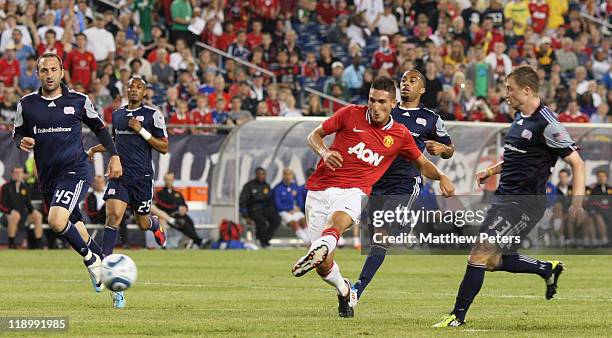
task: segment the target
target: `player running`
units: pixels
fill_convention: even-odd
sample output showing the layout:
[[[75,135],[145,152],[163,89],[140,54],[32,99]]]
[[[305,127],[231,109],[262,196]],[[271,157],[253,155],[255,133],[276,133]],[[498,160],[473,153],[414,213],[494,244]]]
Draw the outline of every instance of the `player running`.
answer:
[[[85,123],[95,134],[111,155],[108,170],[109,177],[116,178],[122,175],[121,163],[110,134],[105,127],[88,96],[72,90],[60,83],[65,73],[61,60],[55,53],[44,53],[37,61],[37,74],[42,85],[40,89],[21,98],[17,106],[14,122],[13,140],[19,149],[29,152],[34,150],[41,194],[48,212],[48,225],[59,237],[63,238],[82,256],[95,289],[99,293],[102,289],[100,270],[103,254],[93,239],[89,239],[89,245],[81,236],[75,224],[82,219],[78,204],[83,200],[92,179],[90,165],[82,144],[82,136],[81,123]]]
[[[396,86],[390,77],[379,77],[372,84],[369,94],[368,106],[350,105],[339,110],[308,135],[309,146],[323,159],[318,163],[315,173],[307,181],[306,214],[311,234],[312,244],[308,253],[297,261],[291,272],[298,278],[314,268],[325,282],[335,287],[338,293],[339,306],[338,310],[341,317],[353,317],[354,313],[353,307],[357,300],[356,291],[348,280],[341,276],[339,267],[333,258],[339,236],[352,225],[358,224],[362,208],[362,201],[371,191],[372,186],[383,174],[399,154],[409,160],[427,177],[439,181],[443,196],[453,196],[454,188],[449,178],[445,175],[421,153],[407,128],[403,125],[394,121],[390,114],[395,103]],[[335,132],[336,135],[329,149],[325,144],[322,138]]]
[[[559,156],[572,167],[575,189],[569,213],[570,223],[583,216],[582,203],[585,191],[585,171],[584,164],[570,135],[557,119],[556,115],[543,105],[539,97],[539,83],[537,73],[528,66],[522,66],[515,69],[506,79],[507,95],[508,104],[516,110],[515,119],[504,139],[504,161],[476,174],[479,184],[485,183],[493,175],[501,174],[499,185],[479,233],[491,236],[519,236],[523,238],[528,234],[543,216],[546,206],[546,183]],[[467,311],[482,286],[486,270],[536,274],[543,278],[546,286],[545,299],[551,299],[555,295],[559,277],[564,269],[563,263],[558,261],[546,262],[515,253],[520,243],[502,244],[492,244],[486,240],[474,245],[470,253],[465,274],[457,295],[455,305],[451,313],[433,327],[456,327],[464,324]]]
[[[409,70],[404,73],[401,80],[401,102],[393,108],[391,115],[395,122],[402,124],[408,128],[421,152],[426,149],[432,155],[441,157],[445,159],[451,158],[454,152],[454,147],[442,120],[439,115],[419,104],[420,98],[425,92],[425,77],[417,70]],[[382,177],[372,188],[372,196],[394,196],[386,199],[384,210],[396,210],[396,206],[405,206],[409,211],[418,197],[422,184],[422,179],[420,173],[416,167],[401,157],[397,157]],[[386,246],[382,244],[371,243],[371,247],[363,266],[358,280],[355,284],[358,300],[384,261],[387,250]]]
[[[104,197],[106,201],[106,224],[103,238],[103,251],[105,256],[112,254],[118,233],[118,229],[128,204],[134,210],[136,222],[142,231],[152,231],[158,245],[165,247],[166,237],[164,230],[156,216],[150,216],[151,203],[153,198],[154,186],[151,150],[154,149],[164,155],[168,150],[167,132],[163,116],[157,109],[144,105],[143,101],[146,90],[146,83],[141,77],[132,77],[128,83],[128,105],[113,112],[112,117],[113,133],[117,150],[123,164],[124,174],[120,178],[110,179]],[[125,300],[123,292],[111,292],[113,299],[113,307],[121,308],[125,307]],[[88,149],[87,154],[91,159],[96,152],[105,152],[105,145],[100,144]]]

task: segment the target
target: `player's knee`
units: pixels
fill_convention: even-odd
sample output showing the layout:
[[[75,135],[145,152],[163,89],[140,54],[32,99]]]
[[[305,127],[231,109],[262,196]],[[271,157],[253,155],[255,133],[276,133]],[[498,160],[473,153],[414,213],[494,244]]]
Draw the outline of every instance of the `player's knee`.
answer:
[[[17,222],[21,220],[21,214],[15,210],[12,210],[9,214],[8,216],[9,220]]]
[[[48,224],[51,229],[55,232],[59,232],[63,231],[66,227],[67,226],[67,222],[64,222],[60,219],[56,217],[50,217],[48,220]]]
[[[108,225],[114,228],[117,228],[121,220],[121,215],[120,215],[116,213],[109,213],[107,216],[107,225]]]

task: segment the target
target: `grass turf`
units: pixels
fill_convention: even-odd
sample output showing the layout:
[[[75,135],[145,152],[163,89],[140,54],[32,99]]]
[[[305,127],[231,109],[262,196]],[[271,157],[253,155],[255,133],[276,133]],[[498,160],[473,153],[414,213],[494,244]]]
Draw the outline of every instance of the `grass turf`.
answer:
[[[152,336],[283,336],[430,336],[434,334],[481,336],[607,336],[611,332],[610,309],[612,298],[610,256],[561,256],[568,269],[562,276],[556,298],[548,302],[544,298],[544,282],[538,276],[500,272],[487,273],[484,286],[468,314],[468,325],[460,328],[435,330],[430,327],[452,308],[457,289],[465,269],[465,256],[389,256],[357,307],[354,319],[338,319],[335,291],[312,272],[300,278],[293,278],[289,270],[305,250],[229,251],[119,251],[133,258],[139,268],[139,278],[135,286],[126,292],[127,306],[124,310],[112,310],[109,292],[94,294],[85,269],[73,251],[0,251],[0,317],[29,316],[69,316],[69,332],[27,332],[3,333],[12,336],[129,336],[133,337]],[[338,251],[336,257],[344,276],[355,281],[365,257],[352,249]]]

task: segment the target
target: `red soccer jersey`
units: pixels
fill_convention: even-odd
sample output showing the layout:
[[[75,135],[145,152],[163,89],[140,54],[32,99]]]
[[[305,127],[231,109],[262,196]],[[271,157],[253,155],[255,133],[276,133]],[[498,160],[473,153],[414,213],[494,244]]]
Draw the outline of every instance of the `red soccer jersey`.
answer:
[[[194,125],[202,125],[213,124],[213,122],[212,113],[207,111],[200,111],[196,108],[190,112],[191,117]]]
[[[42,42],[38,44],[37,51],[39,55],[41,55],[45,53],[54,53],[58,55],[63,61],[64,57],[64,52],[62,44],[58,41],[56,41],[56,42],[53,46],[49,46]]]
[[[74,84],[79,83],[83,84],[88,89],[92,78],[92,72],[97,70],[97,64],[93,55],[91,52],[86,51],[82,53],[75,49],[68,53],[64,66],[70,73],[71,82]]]
[[[342,166],[334,171],[330,170],[321,158],[315,172],[308,180],[306,188],[313,191],[319,191],[334,187],[339,188],[360,188],[365,194],[369,195],[373,184],[377,182],[389,167],[395,158],[400,155],[411,161],[420,157],[421,153],[408,129],[404,125],[394,122],[392,118],[384,127],[376,126],[370,122],[367,106],[350,105],[335,112],[333,116],[323,122],[322,127],[326,134],[336,133],[330,149],[339,152],[343,159]]]
[[[580,115],[573,116],[567,112],[560,114],[558,118],[559,122],[568,123],[587,123],[590,121],[589,120],[588,116],[582,113],[578,114]]]
[[[373,57],[372,68],[377,69],[383,68],[387,70],[390,76],[391,76],[393,72],[393,68],[397,65],[397,59],[394,51],[391,48],[388,53],[384,53],[384,52],[379,50],[373,53]]]
[[[540,4],[534,3],[530,3],[528,6],[531,15],[531,19],[532,25],[534,32],[539,34],[543,32],[546,27],[548,17],[549,13],[549,7],[547,3]]]
[[[5,86],[9,87],[13,86],[13,82],[20,74],[20,68],[19,61],[16,59],[9,63],[4,57],[0,61],[0,81],[4,82]]]

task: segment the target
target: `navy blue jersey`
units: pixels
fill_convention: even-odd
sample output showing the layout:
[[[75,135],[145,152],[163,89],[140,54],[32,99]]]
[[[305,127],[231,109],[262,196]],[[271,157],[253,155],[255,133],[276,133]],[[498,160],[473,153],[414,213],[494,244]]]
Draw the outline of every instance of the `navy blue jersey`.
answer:
[[[496,194],[501,195],[545,195],[547,182],[558,157],[565,158],[578,148],[565,128],[557,119],[556,115],[547,107],[541,104],[533,115],[526,117],[519,112],[515,115],[515,120],[509,129],[504,139],[504,161],[502,167],[500,182]]]
[[[449,146],[452,142],[445,127],[443,120],[437,114],[421,105],[416,108],[412,108],[408,109],[400,107],[399,104],[392,110],[391,114],[394,120],[404,125],[408,128],[421,152],[425,151],[425,140],[431,140],[436,141]],[[410,162],[399,156],[391,163],[391,165],[379,181],[374,185],[373,190],[377,192],[387,190],[391,187],[404,186],[411,189],[415,180],[414,177],[420,177],[420,173],[416,167]],[[411,193],[407,190],[406,193]]]
[[[129,119],[133,117],[142,123],[142,127],[152,134],[153,137],[159,138],[163,138],[167,137],[167,133],[164,118],[160,111],[152,107],[144,106],[131,110],[125,107],[115,110],[112,115],[113,133],[115,140],[115,144],[120,157],[124,178],[134,178],[153,177],[151,145],[129,127],[128,123]]]
[[[54,98],[46,98],[36,91],[25,96],[18,102],[14,123],[14,134],[34,138],[35,142],[34,151],[39,178],[39,182],[42,194],[54,191],[56,183],[65,175],[69,174],[74,175],[81,179],[91,182],[91,174],[90,165],[82,143],[82,135],[81,122],[85,123],[94,133],[104,128],[104,124],[87,95],[74,91],[62,85],[62,93]]]

